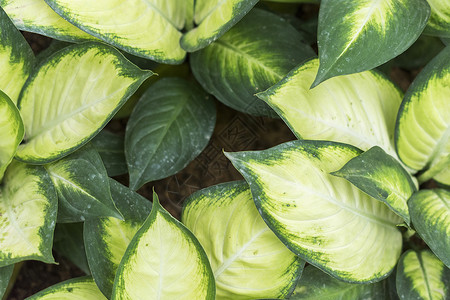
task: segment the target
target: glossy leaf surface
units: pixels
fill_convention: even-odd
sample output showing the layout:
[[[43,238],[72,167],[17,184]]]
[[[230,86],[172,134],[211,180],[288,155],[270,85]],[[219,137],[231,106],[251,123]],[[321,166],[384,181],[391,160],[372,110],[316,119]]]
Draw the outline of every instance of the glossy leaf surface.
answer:
[[[127,173],[127,167],[125,158],[124,141],[123,137],[105,130],[103,130],[92,139],[92,144],[97,151],[100,155],[109,177],[121,175]]]
[[[438,36],[445,38],[450,38],[450,1],[446,0],[427,0],[431,8],[431,14],[426,28],[425,29],[425,33]]]

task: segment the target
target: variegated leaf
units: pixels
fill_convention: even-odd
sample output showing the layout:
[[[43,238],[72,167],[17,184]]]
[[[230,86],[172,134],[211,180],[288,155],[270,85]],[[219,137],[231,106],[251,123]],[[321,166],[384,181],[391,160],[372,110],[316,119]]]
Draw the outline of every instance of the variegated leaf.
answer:
[[[431,14],[424,32],[431,35],[435,35],[444,38],[450,38],[450,0],[427,0],[431,8]]]

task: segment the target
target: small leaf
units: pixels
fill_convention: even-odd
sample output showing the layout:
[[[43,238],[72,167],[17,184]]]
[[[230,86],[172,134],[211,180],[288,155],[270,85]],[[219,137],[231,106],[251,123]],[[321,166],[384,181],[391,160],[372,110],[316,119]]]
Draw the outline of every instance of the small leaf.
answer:
[[[412,222],[417,232],[428,245],[433,252],[443,261],[446,266],[450,268],[450,241],[449,237],[450,227],[450,191],[442,189],[436,189],[432,190],[422,190],[414,194],[408,202]]]
[[[318,41],[320,65],[313,87],[326,80],[335,76],[356,73],[372,69],[390,60],[403,52],[417,40],[426,25],[431,9],[425,0],[378,0],[346,1],[322,0],[320,7],[318,33]]]
[[[3,267],[0,267],[0,299],[3,299],[4,295],[9,284],[9,282],[13,273],[14,268],[14,264],[6,266]]]
[[[182,214],[182,221],[193,233],[199,240],[209,258],[216,282],[216,298],[223,299],[285,298],[292,291],[303,269],[304,262],[286,248],[264,222],[256,209],[248,185],[244,182],[231,182],[207,188],[197,192],[189,197],[185,202]]]
[[[370,196],[387,204],[395,213],[403,218],[408,225],[410,224],[410,219],[407,202],[416,189],[410,175],[401,165],[398,160],[387,154],[380,148],[376,146],[352,159],[343,166],[343,168],[330,174],[335,176],[342,177],[346,179],[361,190]]]
[[[37,166],[26,165],[17,161],[13,161],[6,171],[0,195],[0,267],[6,266],[14,263],[30,259],[42,261],[48,263],[53,263],[54,261],[51,250],[53,242],[53,234],[56,221],[57,207],[57,196],[50,178],[43,167]]]
[[[125,154],[130,175],[130,188],[136,190],[147,182],[164,178],[173,175],[188,165],[206,146],[214,129],[216,117],[215,104],[201,88],[191,82],[177,78],[167,78],[158,81],[148,89],[134,109],[127,126],[125,138]]]
[[[289,249],[311,264],[337,278],[347,282],[364,283],[376,282],[387,276],[392,270],[396,263],[402,249],[402,237],[395,225],[402,221],[385,204],[366,195],[344,179],[329,175],[329,173],[338,170],[349,160],[360,154],[359,150],[349,145],[331,142],[299,140],[282,144],[268,150],[248,152],[225,153],[249,184],[256,205],[266,223]]]
[[[189,52],[195,52],[207,46],[222,36],[227,31],[244,17],[253,7],[259,0],[195,0],[194,17],[194,21],[198,26],[184,34],[180,41],[182,48]]]
[[[133,238],[128,247],[117,270],[113,291],[112,299],[215,299],[215,280],[208,259],[201,245],[190,231],[161,207],[156,193],[154,193],[152,210],[145,222]]]
[[[139,86],[144,80],[153,74],[151,71],[142,71],[128,61],[115,49],[100,43],[89,42],[68,47],[58,52],[37,68],[25,85],[19,101],[19,108],[25,126],[26,138],[26,143],[19,146],[16,158],[27,163],[40,164],[49,163],[69,154],[88,142],[97,133],[101,130],[128,98]]]
[[[103,130],[93,138],[91,142],[94,147],[100,155],[107,172],[110,177],[121,175],[127,173],[127,167],[125,158],[124,141],[123,137],[105,130]]]
[[[26,300],[45,300],[49,299],[68,300],[107,300],[100,291],[91,277],[80,277],[72,279],[56,284],[32,296],[27,298]]]
[[[84,223],[84,239],[86,247],[86,253],[92,275],[95,281],[102,292],[107,298],[111,297],[116,272],[120,262],[131,240],[142,225],[150,213],[152,207],[151,202],[114,180],[109,178],[111,188],[111,192],[114,202],[123,215],[126,221],[121,221],[115,218],[99,218],[88,220]]]
[[[58,194],[59,201],[58,222],[79,222],[87,219],[105,216],[111,216],[117,218],[122,219],[120,212],[118,212],[112,200],[110,191],[109,180],[105,168],[102,163],[100,156],[93,147],[87,146],[56,162],[44,166],[45,167],[53,182]]]
[[[242,112],[257,115],[277,116],[275,112],[265,103],[253,95],[258,92],[265,90],[280,80],[294,67],[306,59],[316,55],[311,47],[305,44],[301,34],[297,31],[285,20],[276,15],[260,9],[254,9],[218,40],[206,48],[191,55],[190,60],[193,74],[206,90],[225,104]]]
[[[401,299],[416,300],[429,300],[448,299],[450,296],[450,270],[444,266],[444,264],[429,251],[425,250],[420,252],[409,250],[401,256],[397,269],[397,291]]]
[[[433,35],[445,38],[450,38],[450,1],[434,0],[427,0],[431,8],[431,14],[427,26],[424,31],[427,34]]]

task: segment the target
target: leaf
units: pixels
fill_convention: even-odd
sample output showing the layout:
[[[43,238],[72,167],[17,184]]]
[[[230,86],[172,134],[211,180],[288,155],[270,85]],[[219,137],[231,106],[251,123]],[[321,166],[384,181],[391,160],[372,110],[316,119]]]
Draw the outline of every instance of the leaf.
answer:
[[[19,112],[15,105],[6,94],[4,94],[0,89],[0,114],[1,116],[0,123],[0,182],[1,182],[7,167],[11,162],[16,152],[17,148],[24,136],[24,126]]]
[[[3,299],[6,290],[9,284],[9,282],[12,276],[14,268],[14,264],[6,266],[3,267],[0,267],[0,299]]]
[[[57,196],[49,176],[41,166],[36,166],[26,165],[17,161],[13,161],[6,171],[0,195],[0,268],[21,261],[32,259],[48,263],[54,263],[51,250],[53,242],[53,233],[56,221],[57,205]]]
[[[267,150],[230,153],[225,154],[249,184],[256,205],[264,220],[286,246],[292,251],[308,262],[335,277],[347,282],[364,283],[376,282],[387,276],[392,270],[396,263],[402,249],[402,237],[396,226],[401,220],[385,204],[366,195],[344,179],[328,174],[339,169],[349,160],[360,154],[359,150],[349,145],[331,142],[302,140],[285,143]]]
[[[118,268],[115,279],[112,299],[215,299],[215,284],[213,274],[207,257],[201,245],[192,233],[183,225],[175,219],[165,210],[161,207],[156,193],[154,193],[152,211],[130,243]]]
[[[151,202],[114,180],[109,178],[111,188],[111,192],[114,202],[124,216],[125,221],[121,221],[115,218],[110,217],[87,220],[84,224],[84,239],[86,247],[86,253],[92,275],[95,281],[102,292],[107,298],[111,298],[116,271],[128,245],[151,211]]]
[[[311,90],[309,87],[313,80],[318,66],[318,59],[309,61],[290,72],[285,78],[265,92],[257,94],[259,98],[264,100],[275,110],[291,129],[298,138],[324,140],[328,140],[350,144],[365,151],[374,146],[379,146],[390,155],[397,157],[392,143],[396,116],[402,97],[401,91],[382,75],[373,71],[337,77],[330,80]]]
[[[152,75],[152,71],[142,71],[125,59],[117,50],[100,43],[89,42],[68,47],[58,52],[37,68],[25,85],[19,101],[19,108],[25,126],[26,138],[26,143],[19,146],[16,158],[27,163],[40,164],[49,163],[69,154],[84,145],[101,130],[128,98],[139,86],[145,79]]]
[[[184,203],[182,215],[182,221],[199,240],[209,258],[216,282],[216,298],[221,299],[248,299],[271,298],[284,298],[292,291],[303,269],[304,263],[284,246],[264,222],[255,207],[248,185],[244,182],[230,182],[207,188],[193,194]]]
[[[447,96],[450,92],[450,59],[450,47],[446,47],[443,51],[430,62],[420,73],[409,88],[399,109],[395,131],[395,142],[398,154],[403,163],[414,170],[431,169],[432,173],[425,177],[419,177],[419,182],[423,182],[442,171],[449,166],[445,161],[449,159],[450,153],[450,107]],[[446,178],[442,178],[444,183],[450,184],[450,176]]]
[[[70,279],[52,286],[32,296],[27,298],[26,300],[44,300],[49,299],[72,300],[100,300],[107,299],[102,294],[91,277],[77,277],[79,278]]]
[[[69,222],[79,222],[87,219],[110,216],[115,218],[122,219],[122,216],[115,206],[111,197],[109,182],[105,167],[104,167],[100,156],[93,147],[87,146],[58,161],[44,166],[49,174],[58,193],[59,202],[58,217],[58,222],[66,223]]]
[[[180,46],[179,41],[182,35],[180,31],[185,25],[186,2],[174,0],[139,0],[135,1],[105,0],[98,0],[94,2],[87,0],[45,0],[48,5],[61,16],[84,31],[114,46],[132,54],[167,64],[177,64],[183,61],[186,53]]]
[[[320,65],[318,72],[312,87],[332,77],[360,72],[372,69],[388,61],[402,53],[417,40],[426,25],[431,9],[425,0],[377,0],[345,1],[323,0],[320,5],[318,35],[318,42]]]
[[[414,194],[408,202],[412,222],[416,230],[422,238],[428,245],[433,252],[443,261],[446,266],[450,268],[450,242],[449,238],[450,226],[450,191],[442,189],[435,189],[433,190],[422,190]]]
[[[181,47],[188,52],[195,52],[207,46],[222,36],[227,31],[244,17],[253,7],[259,0],[196,0],[194,10],[194,21],[198,26],[189,31],[183,35],[180,41]]]
[[[92,140],[92,144],[99,153],[109,176],[116,176],[128,173],[125,157],[124,148],[124,139],[123,137],[105,130],[101,130]]]
[[[447,299],[450,295],[450,270],[446,268],[442,262],[434,256],[431,252],[426,250],[419,252],[409,250],[401,256],[397,269],[397,290],[401,299],[409,299],[413,300],[418,299],[430,300],[441,299]]]
[[[126,128],[125,143],[125,154],[130,175],[130,188],[136,190],[147,182],[164,178],[173,175],[188,165],[206,146],[213,132],[216,118],[215,104],[201,88],[191,82],[177,78],[169,78],[160,80],[151,86],[141,98],[133,111]]]
[[[222,102],[227,105],[242,112],[257,115],[276,116],[275,112],[265,103],[253,95],[258,92],[265,90],[280,80],[294,67],[306,59],[315,56],[314,52],[311,47],[305,44],[301,34],[294,29],[288,22],[274,14],[258,9],[253,10],[218,40],[206,48],[191,55],[190,60],[193,74],[202,85],[205,90],[212,94]]]
[[[389,155],[377,146],[376,146],[349,161],[338,171],[331,173],[332,175],[344,178],[370,196],[385,203],[409,225],[410,219],[407,201],[416,190],[415,186],[409,174],[401,165],[398,160]]]
[[[446,1],[436,0],[427,0],[431,8],[431,14],[427,26],[424,31],[427,34],[433,35],[445,38],[450,38],[450,2]]]
[[[20,32],[15,27],[3,9],[2,0],[0,0],[0,67],[2,71],[0,73],[0,89],[9,96],[12,101],[16,104],[23,85],[32,71],[34,60],[34,55],[30,47]]]

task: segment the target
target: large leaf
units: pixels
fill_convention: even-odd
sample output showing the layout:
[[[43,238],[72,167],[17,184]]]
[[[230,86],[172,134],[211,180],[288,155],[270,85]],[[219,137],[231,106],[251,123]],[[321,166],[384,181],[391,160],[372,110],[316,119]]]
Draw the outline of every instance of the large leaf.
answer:
[[[267,115],[272,116],[277,115],[265,103],[253,95],[256,93],[265,90],[283,78],[288,72],[305,59],[315,56],[314,52],[311,47],[305,44],[301,34],[292,27],[288,22],[273,14],[259,9],[254,9],[235,26],[218,40],[206,48],[191,55],[190,60],[192,71],[197,79],[206,90],[225,104],[237,110],[247,113],[258,115]]]
[[[17,148],[24,136],[24,126],[19,112],[14,103],[9,98],[9,97],[0,90],[0,142],[0,183],[2,179],[5,171],[12,160],[16,152]]]
[[[450,38],[450,1],[446,0],[427,0],[431,8],[431,14],[426,28],[425,29],[425,33],[438,36],[445,38]]]
[[[4,294],[9,284],[9,282],[13,273],[14,268],[14,264],[6,266],[3,267],[0,267],[0,299],[3,299]]]
[[[194,21],[198,26],[184,34],[180,41],[182,48],[189,52],[193,52],[201,49],[207,46],[219,38],[246,15],[259,0],[196,0],[194,10]]]
[[[214,129],[216,117],[215,104],[202,89],[191,82],[177,78],[169,78],[160,80],[149,88],[135,107],[127,125],[125,140],[125,154],[130,175],[130,188],[136,190],[147,182],[167,177],[176,173],[182,169],[199,154],[206,146]]]
[[[51,251],[53,242],[53,233],[56,221],[57,207],[57,196],[50,178],[43,167],[37,166],[26,165],[17,161],[13,161],[6,171],[0,195],[0,267],[6,266],[21,261],[29,259],[39,260],[48,263],[54,262]]]
[[[199,240],[209,258],[216,282],[216,299],[245,299],[268,298],[284,298],[292,291],[303,268],[304,262],[287,249],[263,221],[254,204],[248,185],[244,182],[233,182],[218,185],[204,189],[194,194],[187,199],[183,208],[182,221],[193,233]]]
[[[170,215],[159,203],[158,196],[154,192],[152,211],[130,243],[117,270],[113,291],[112,299],[215,299],[215,286],[214,277],[207,257],[201,245],[192,233],[182,224]]]
[[[92,144],[101,156],[103,163],[106,169],[109,176],[116,176],[128,173],[127,172],[127,167],[125,158],[124,141],[123,137],[105,130],[103,130],[92,139]]]
[[[369,71],[357,74],[342,76],[330,80],[313,89],[309,88],[313,80],[318,67],[318,59],[309,61],[290,72],[285,78],[265,92],[256,95],[264,100],[281,116],[298,138],[336,141],[350,144],[365,151],[374,146],[379,146],[389,154],[396,157],[392,142],[397,111],[402,99],[402,92],[382,75],[373,71]]]
[[[286,143],[264,151],[225,153],[233,164],[249,183],[254,200],[264,220],[287,247],[297,255],[335,277],[344,281],[365,283],[379,281],[391,272],[396,263],[402,249],[402,237],[396,226],[402,220],[383,203],[370,197],[342,178],[328,174],[339,169],[349,160],[360,154],[359,150],[349,145],[331,142],[300,140]]]
[[[25,125],[26,143],[19,146],[16,156],[19,160],[30,163],[39,164],[51,162],[69,154],[88,142],[95,134],[101,130],[128,98],[139,86],[145,79],[153,74],[149,71],[142,71],[125,59],[117,50],[100,43],[89,42],[65,48],[52,56],[37,68],[25,85],[19,101],[19,108]]]
[[[183,62],[186,53],[180,46],[179,41],[182,35],[180,31],[185,25],[186,1],[168,0],[135,0],[131,1],[113,0],[98,0],[94,2],[87,0],[45,0],[57,13],[70,22],[85,31],[98,38],[132,54],[154,60],[159,62],[173,64]]]
[[[397,291],[401,299],[416,300],[430,300],[449,299],[450,295],[450,270],[437,258],[429,251],[425,250],[420,252],[409,250],[401,256],[397,269],[397,275],[396,279]]]
[[[48,299],[69,300],[107,300],[100,291],[91,277],[80,277],[72,279],[56,284],[26,299],[27,300],[44,300]]]
[[[355,73],[372,69],[390,60],[403,52],[417,40],[426,25],[430,12],[430,7],[425,0],[371,0],[349,1],[322,0],[320,7],[318,34],[318,41],[320,65],[313,87],[325,80],[335,76]]]
[[[450,146],[450,103],[447,98],[450,93],[450,54],[450,47],[447,47],[427,65],[416,78],[408,90],[402,103],[398,113],[395,133],[395,141],[398,154],[401,160],[409,167],[416,170],[428,169],[428,174],[423,177],[419,177],[419,181],[423,182],[438,174],[449,166]],[[450,176],[444,178],[440,178],[442,182],[450,185]]]
[[[109,298],[111,297],[113,285],[117,268],[131,240],[147,218],[151,210],[151,202],[114,180],[110,179],[111,192],[114,202],[123,215],[125,220],[121,221],[115,218],[99,218],[86,221],[84,227],[84,239],[86,247],[86,253],[92,275],[98,286],[104,295]]]
[[[32,71],[34,60],[34,55],[30,47],[20,32],[15,27],[3,9],[2,1],[0,0],[0,71],[0,89],[9,96],[12,101],[16,104],[23,85]]]
[[[410,220],[407,201],[416,190],[416,188],[409,174],[401,165],[398,160],[387,154],[379,147],[375,146],[362,154],[352,159],[344,165],[342,169],[332,173],[332,175],[343,177],[367,194],[376,199],[384,202],[397,214],[403,218],[409,226]]]
[[[431,250],[450,268],[450,191],[442,189],[436,189],[432,190],[422,190],[414,194],[408,202],[412,222],[415,228],[424,241],[428,244]]]
[[[97,151],[92,147],[87,146],[60,160],[45,166],[57,190],[59,199],[58,222],[79,222],[87,219],[96,218],[104,216],[110,216],[121,219],[123,218],[115,206],[111,197],[109,182],[106,170]]]

